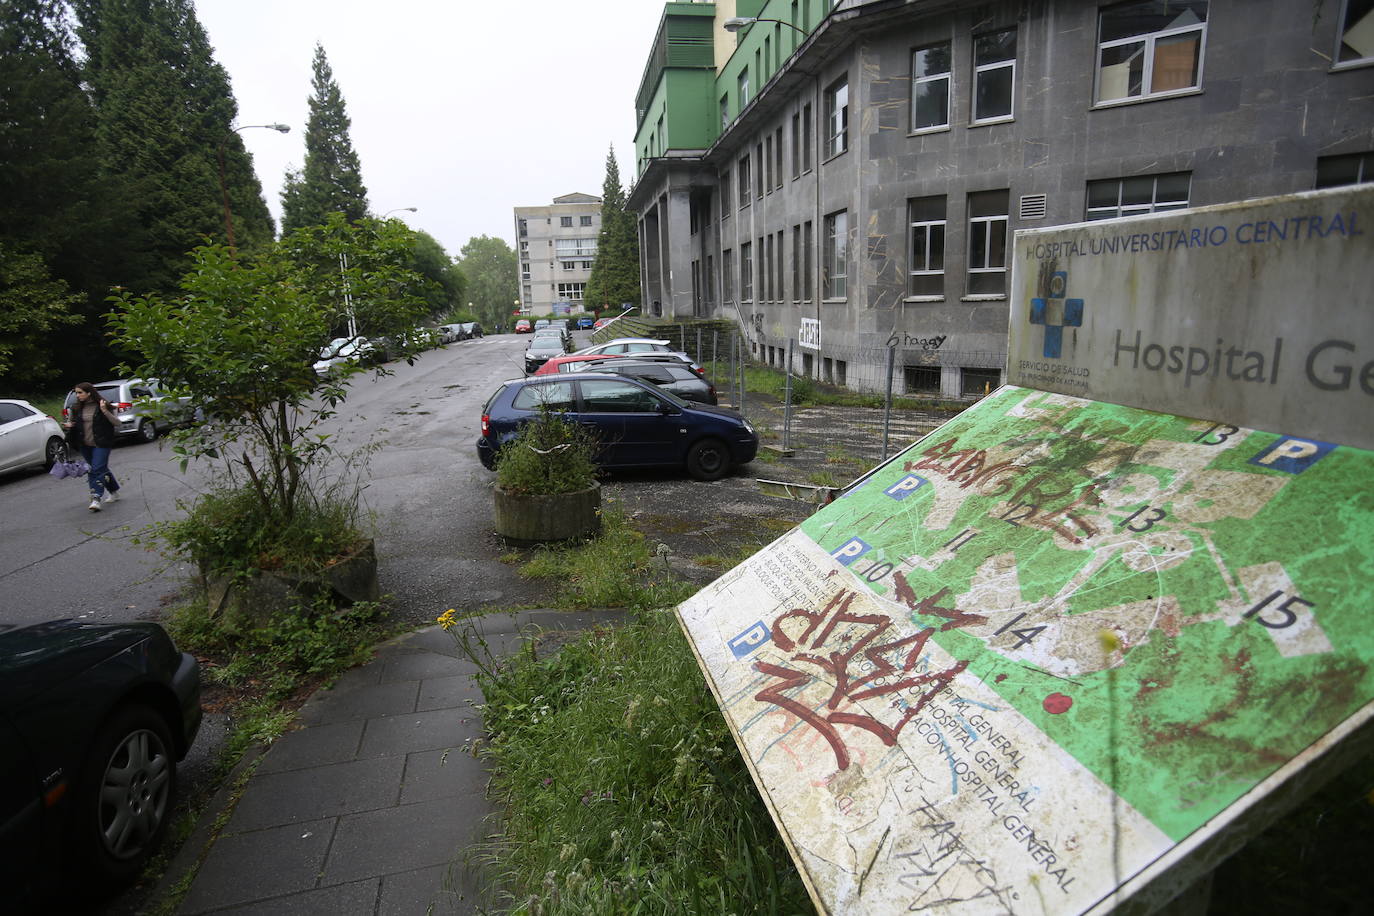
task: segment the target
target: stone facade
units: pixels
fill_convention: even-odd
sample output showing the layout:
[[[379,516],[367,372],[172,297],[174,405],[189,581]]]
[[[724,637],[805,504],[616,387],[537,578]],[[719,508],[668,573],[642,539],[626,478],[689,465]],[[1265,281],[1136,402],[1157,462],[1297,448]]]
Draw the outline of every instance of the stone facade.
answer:
[[[651,315],[733,317],[747,330],[755,357],[777,366],[791,349],[794,371],[868,391],[884,388],[890,351],[897,392],[972,396],[999,384],[1006,356],[1011,234],[1018,230],[1309,190],[1353,160],[1373,179],[1374,62],[1337,45],[1347,8],[1339,1],[1231,0],[1102,4],[1080,0],[1009,0],[976,4],[843,0],[816,22],[797,48],[773,67],[758,38],[741,40],[729,61],[718,61],[722,115],[733,115],[707,149],[669,149],[644,162],[629,203],[639,216],[645,304]],[[729,111],[741,67],[760,66],[743,111]],[[797,5],[772,0],[757,15],[787,21]]]

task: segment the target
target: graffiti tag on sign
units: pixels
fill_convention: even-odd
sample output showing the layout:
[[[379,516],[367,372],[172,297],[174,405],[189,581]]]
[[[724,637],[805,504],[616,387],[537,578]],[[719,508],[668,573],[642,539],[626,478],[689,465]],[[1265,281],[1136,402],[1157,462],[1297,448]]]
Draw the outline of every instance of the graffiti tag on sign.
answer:
[[[820,321],[816,319],[802,318],[798,336],[798,345],[803,348],[817,350],[821,349],[821,326]]]

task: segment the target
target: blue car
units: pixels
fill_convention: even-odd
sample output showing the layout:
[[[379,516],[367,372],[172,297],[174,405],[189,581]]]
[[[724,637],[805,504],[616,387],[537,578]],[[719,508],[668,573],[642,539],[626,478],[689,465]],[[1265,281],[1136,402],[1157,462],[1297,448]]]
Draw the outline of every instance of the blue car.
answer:
[[[582,316],[577,319],[576,326],[577,330],[589,330],[594,328],[594,318],[591,316]]]
[[[541,408],[551,409],[593,429],[602,445],[597,463],[608,468],[681,467],[697,480],[710,481],[726,476],[732,468],[750,462],[757,453],[758,437],[750,423],[737,412],[723,408],[690,403],[639,379],[592,373],[571,373],[511,380],[502,384],[487,401],[481,419],[482,434],[475,444],[484,467],[494,470],[500,449],[516,435],[521,425],[539,414]]]

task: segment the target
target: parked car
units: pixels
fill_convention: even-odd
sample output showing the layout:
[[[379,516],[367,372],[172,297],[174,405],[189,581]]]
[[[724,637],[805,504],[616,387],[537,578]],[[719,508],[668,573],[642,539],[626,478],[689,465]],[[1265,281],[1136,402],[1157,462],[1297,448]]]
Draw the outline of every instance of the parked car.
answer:
[[[672,349],[668,340],[644,338],[617,338],[606,342],[578,350],[575,355],[635,355],[651,353],[665,353],[674,354],[690,364],[694,370],[701,374],[703,369],[684,352]]]
[[[595,320],[591,315],[585,315],[578,318],[576,322],[576,328],[580,330],[588,330],[593,328]]]
[[[557,372],[571,372],[584,371],[597,364],[611,360],[671,363],[686,367],[699,374],[691,361],[684,358],[680,353],[648,352],[629,355],[610,354],[602,355],[584,355],[572,354],[551,359],[542,366],[535,374],[542,375]]]
[[[758,449],[758,436],[749,422],[735,411],[687,402],[642,380],[591,373],[576,373],[518,379],[504,382],[485,403],[481,420],[481,436],[477,441],[478,456],[485,467],[494,469],[500,449],[514,437],[521,425],[537,415],[541,407],[557,411],[594,429],[601,445],[597,460],[603,467],[681,467],[698,480],[715,480],[726,475],[732,468],[752,461]]]
[[[514,331],[516,334],[531,333],[533,329],[531,323],[528,319],[518,319],[515,324]]]
[[[441,325],[438,329],[441,343],[446,344],[455,342],[461,339],[462,329],[461,324],[452,323]]]
[[[113,624],[61,620],[28,626],[0,625],[0,864],[5,880],[6,909],[64,911],[67,902],[52,899],[61,891],[99,892],[136,878],[164,836],[173,810],[177,766],[193,743],[201,722],[199,665],[193,656],[179,651],[160,625],[144,622]]]
[[[320,351],[320,359],[313,365],[317,375],[323,376],[328,374],[338,365],[356,361],[361,363],[376,360],[381,356],[375,344],[365,338],[347,338],[342,337],[334,339]]]
[[[593,330],[603,328],[615,319],[612,318],[597,318],[593,325]]]
[[[483,337],[483,332],[479,323],[475,322],[467,322],[462,324],[463,333],[466,339],[479,338]]]
[[[602,359],[587,366],[584,371],[613,374],[645,381],[672,393],[683,400],[715,406],[718,398],[714,385],[694,372],[685,364],[674,361],[644,361],[633,357]]]
[[[527,374],[535,372],[550,358],[567,354],[571,349],[571,342],[567,332],[554,328],[545,328],[537,331],[529,343],[525,355],[525,369]]]
[[[40,466],[47,470],[65,453],[64,431],[55,419],[44,414],[27,401],[16,399],[0,399],[0,474]]]
[[[549,326],[551,320],[547,319],[536,319],[534,326],[534,330],[537,331]]]
[[[154,441],[160,434],[176,427],[188,425],[196,421],[196,412],[190,405],[189,398],[173,398],[165,393],[154,379],[125,379],[100,382],[93,384],[98,393],[109,402],[119,421],[115,429],[116,439],[135,438],[144,442]],[[63,407],[63,420],[67,419],[76,402],[76,395],[68,390]]]

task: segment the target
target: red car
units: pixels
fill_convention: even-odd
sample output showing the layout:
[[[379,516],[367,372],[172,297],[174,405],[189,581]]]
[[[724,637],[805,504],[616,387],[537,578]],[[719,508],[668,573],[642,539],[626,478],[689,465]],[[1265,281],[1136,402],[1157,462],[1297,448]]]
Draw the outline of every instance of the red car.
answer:
[[[600,318],[595,321],[594,326],[593,324],[594,329],[599,329],[610,323],[614,319],[608,318]]]
[[[544,375],[562,372],[581,371],[584,366],[615,357],[605,356],[569,355],[550,358],[533,375]]]
[[[520,319],[515,323],[514,332],[518,334],[525,333],[532,333],[532,326],[530,320],[526,319]]]

